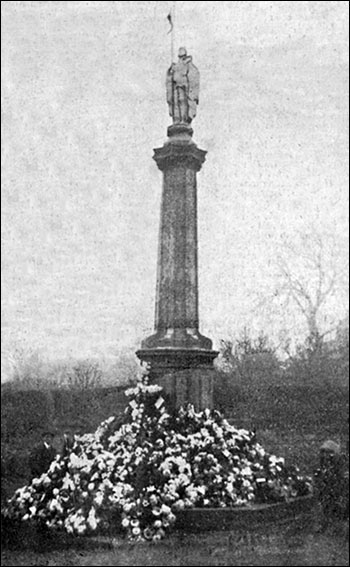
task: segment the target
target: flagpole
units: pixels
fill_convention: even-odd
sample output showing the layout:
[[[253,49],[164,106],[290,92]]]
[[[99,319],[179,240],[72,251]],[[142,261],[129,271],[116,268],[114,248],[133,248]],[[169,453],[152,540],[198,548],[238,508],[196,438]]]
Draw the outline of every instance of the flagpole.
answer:
[[[176,1],[174,0],[172,4],[171,14],[172,20],[171,40],[171,63],[175,62],[174,61],[174,54],[175,34],[175,19],[176,5]]]
[[[175,97],[173,75],[174,54],[175,34],[174,27],[175,29],[175,21],[176,1],[174,0],[170,9],[170,11],[167,17],[171,27],[170,29],[171,41],[171,64],[169,69],[168,74],[170,73],[171,80],[172,98],[172,112],[171,116],[174,116],[174,111]]]

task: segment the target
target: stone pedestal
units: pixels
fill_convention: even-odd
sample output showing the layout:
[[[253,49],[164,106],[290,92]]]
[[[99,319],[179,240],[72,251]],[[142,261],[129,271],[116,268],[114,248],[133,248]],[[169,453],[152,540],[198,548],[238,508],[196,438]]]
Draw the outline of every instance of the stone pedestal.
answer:
[[[188,403],[192,404],[197,412],[206,408],[213,409],[213,392],[214,388],[215,370],[207,366],[203,368],[190,368],[180,371],[174,371],[163,375],[159,375],[156,382],[163,387],[164,396],[170,409],[174,410],[187,405]]]
[[[197,228],[197,190],[196,175],[204,162],[206,152],[198,148],[192,139],[192,130],[187,124],[176,124],[168,128],[168,140],[163,147],[154,150],[154,158],[159,168],[163,173],[163,183],[157,273],[155,321],[155,333],[143,341],[140,349],[136,354],[141,360],[150,363],[151,375],[158,383],[161,376],[170,372],[192,368],[209,368],[218,353],[212,350],[212,341],[199,333],[198,302],[198,251]]]

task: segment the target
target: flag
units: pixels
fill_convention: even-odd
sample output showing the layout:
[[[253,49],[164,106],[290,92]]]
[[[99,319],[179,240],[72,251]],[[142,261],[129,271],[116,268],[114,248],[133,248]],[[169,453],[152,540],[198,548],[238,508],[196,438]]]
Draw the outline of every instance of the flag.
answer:
[[[169,32],[168,30],[168,34],[172,32],[173,28],[173,25],[172,16],[170,12],[167,17],[168,20],[170,25],[171,26]]]

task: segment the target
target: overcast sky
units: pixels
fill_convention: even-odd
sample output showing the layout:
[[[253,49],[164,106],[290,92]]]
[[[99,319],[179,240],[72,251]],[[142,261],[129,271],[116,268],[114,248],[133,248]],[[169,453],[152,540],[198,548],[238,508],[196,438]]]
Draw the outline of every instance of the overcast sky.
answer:
[[[167,16],[172,2],[20,2],[2,1],[2,108],[3,112],[2,177],[2,298],[3,348],[6,358],[16,344],[39,350],[49,358],[111,354],[121,349],[136,349],[153,328],[158,230],[162,178],[152,158],[153,148],[163,145],[170,120],[165,99],[165,74],[170,62],[170,40]],[[175,47],[186,46],[201,74],[200,104],[193,124],[197,146],[208,151],[206,162],[198,176],[200,330],[215,340],[235,334],[245,325],[276,334],[284,327],[296,336],[304,330],[301,320],[272,310],[266,319],[253,308],[255,297],[274,287],[273,260],[282,238],[311,230],[335,235],[345,260],[348,198],[348,2],[177,1]],[[344,300],[335,297],[332,307],[334,316],[344,316]]]

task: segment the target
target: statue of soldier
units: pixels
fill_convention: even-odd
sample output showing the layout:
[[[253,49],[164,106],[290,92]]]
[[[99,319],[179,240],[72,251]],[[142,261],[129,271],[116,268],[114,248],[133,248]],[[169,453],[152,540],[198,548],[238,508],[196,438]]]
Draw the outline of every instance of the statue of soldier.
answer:
[[[185,47],[180,47],[178,54],[178,62],[171,65],[167,72],[166,81],[167,102],[169,106],[169,115],[173,118],[173,124],[190,124],[192,120],[196,115],[196,110],[199,99],[199,71],[192,62],[192,57],[188,56]]]

